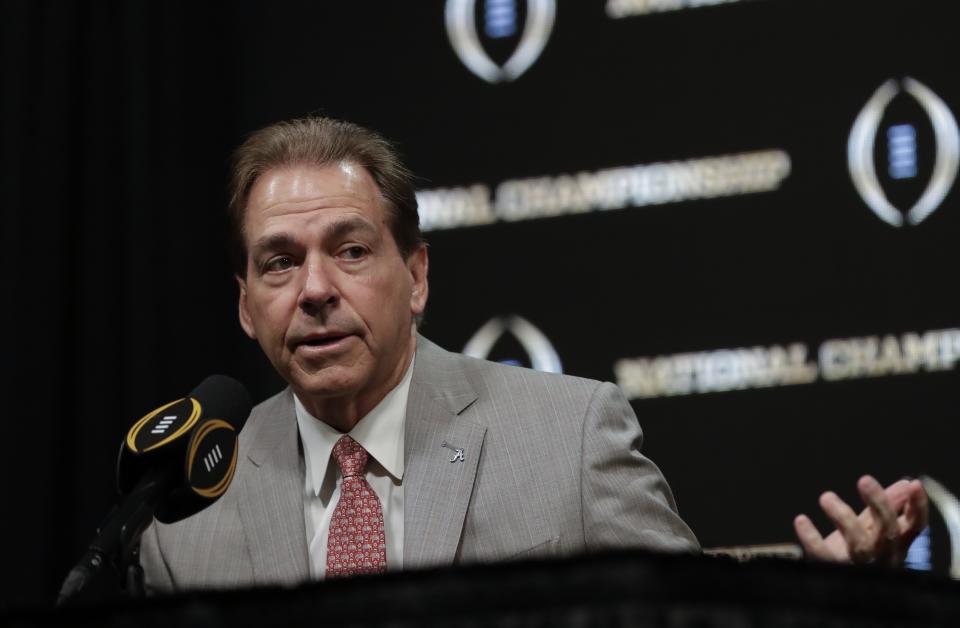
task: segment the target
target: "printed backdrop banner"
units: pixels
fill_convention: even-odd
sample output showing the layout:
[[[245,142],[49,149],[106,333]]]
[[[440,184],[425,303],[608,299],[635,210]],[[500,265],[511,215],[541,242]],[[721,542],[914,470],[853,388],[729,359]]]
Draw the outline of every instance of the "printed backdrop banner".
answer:
[[[255,16],[249,29],[288,33],[284,41],[248,39],[243,106],[248,126],[314,108],[371,124],[397,140],[422,182],[420,205],[431,253],[431,298],[423,332],[449,349],[618,383],[632,402],[646,433],[646,451],[661,465],[677,495],[682,513],[706,545],[772,542],[792,539],[791,520],[799,509],[814,511],[819,490],[832,488],[859,504],[852,487],[860,473],[871,472],[887,483],[903,476],[930,475],[948,487],[960,488],[952,454],[960,431],[955,427],[956,363],[960,356],[958,297],[953,285],[960,204],[955,184],[960,148],[956,118],[960,94],[948,47],[953,33],[942,3],[751,1],[463,2],[451,0],[372,11],[352,7],[330,19],[330,9],[305,7],[294,25],[281,10]],[[359,23],[361,12],[372,26],[347,38],[386,52],[359,57],[331,50],[322,22]],[[947,558],[950,542],[934,527],[934,553]]]

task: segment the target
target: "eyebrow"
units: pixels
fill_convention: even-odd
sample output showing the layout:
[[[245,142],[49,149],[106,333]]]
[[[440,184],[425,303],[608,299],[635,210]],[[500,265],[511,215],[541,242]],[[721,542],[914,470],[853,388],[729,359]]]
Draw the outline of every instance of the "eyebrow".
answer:
[[[377,230],[369,221],[356,217],[346,217],[337,220],[329,227],[324,237],[327,238],[339,239],[354,232],[365,232],[374,237],[379,235]]]
[[[293,238],[285,233],[277,233],[261,237],[252,244],[251,249],[251,253],[255,254],[265,250],[271,250],[291,247],[294,242]]]

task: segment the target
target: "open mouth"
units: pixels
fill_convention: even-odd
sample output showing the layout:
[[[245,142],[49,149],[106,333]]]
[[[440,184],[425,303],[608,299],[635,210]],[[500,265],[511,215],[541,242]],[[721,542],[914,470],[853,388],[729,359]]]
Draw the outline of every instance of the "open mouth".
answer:
[[[320,347],[332,345],[347,337],[346,333],[341,335],[332,335],[304,340],[301,344],[314,347]]]

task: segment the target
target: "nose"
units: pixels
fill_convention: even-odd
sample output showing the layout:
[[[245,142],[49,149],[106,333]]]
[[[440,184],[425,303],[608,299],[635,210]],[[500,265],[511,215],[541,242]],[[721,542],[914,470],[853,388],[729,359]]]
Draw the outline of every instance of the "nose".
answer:
[[[325,267],[322,259],[311,260],[305,265],[302,285],[297,305],[308,315],[315,316],[321,313],[324,309],[336,304],[339,294],[330,272]]]

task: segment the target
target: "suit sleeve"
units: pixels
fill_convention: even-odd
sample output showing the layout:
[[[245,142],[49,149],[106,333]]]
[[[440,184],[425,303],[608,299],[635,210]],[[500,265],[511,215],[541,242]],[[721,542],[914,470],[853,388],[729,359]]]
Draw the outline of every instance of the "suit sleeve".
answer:
[[[633,547],[661,551],[699,551],[699,543],[691,530],[678,515],[675,500],[665,479],[655,464],[640,453],[643,435],[635,414],[618,387],[610,383],[602,383],[595,389],[583,419],[582,445],[581,488],[584,540],[587,550]]]

